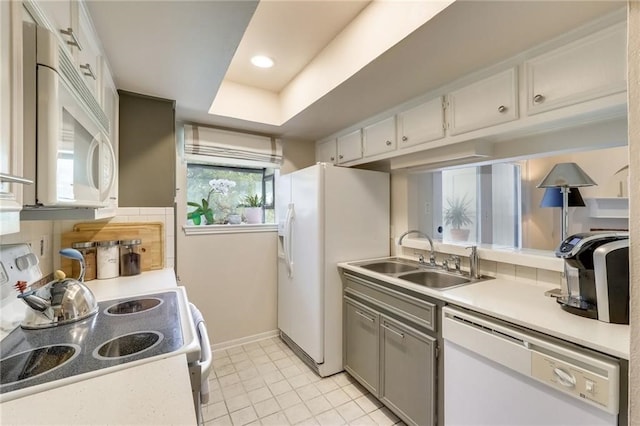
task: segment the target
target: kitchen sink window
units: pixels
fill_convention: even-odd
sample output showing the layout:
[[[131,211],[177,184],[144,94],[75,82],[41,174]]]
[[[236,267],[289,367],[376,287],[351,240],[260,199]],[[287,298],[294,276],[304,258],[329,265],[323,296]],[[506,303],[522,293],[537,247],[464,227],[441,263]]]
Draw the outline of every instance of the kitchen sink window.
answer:
[[[491,165],[451,169],[417,175],[414,181],[418,195],[418,212],[416,220],[420,229],[424,229],[436,238],[444,242],[476,244],[489,244],[509,248],[519,248],[521,244],[521,233],[522,213],[520,165],[516,163],[503,163]]]
[[[191,226],[216,225],[275,224],[274,204],[275,190],[275,181],[282,159],[282,150],[280,141],[268,137],[227,131],[196,125],[184,125],[184,154],[186,177],[186,224]]]

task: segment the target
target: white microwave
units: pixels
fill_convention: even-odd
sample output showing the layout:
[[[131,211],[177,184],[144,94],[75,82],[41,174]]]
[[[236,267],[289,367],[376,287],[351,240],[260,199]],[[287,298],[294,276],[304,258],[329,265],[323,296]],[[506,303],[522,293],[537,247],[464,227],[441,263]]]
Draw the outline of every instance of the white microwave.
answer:
[[[35,184],[24,187],[24,204],[26,209],[37,208],[70,208],[77,207],[96,208],[108,206],[111,188],[115,183],[116,161],[114,151],[107,136],[109,127],[108,119],[91,93],[70,58],[51,31],[28,22],[23,22],[24,122],[24,175],[33,180]]]

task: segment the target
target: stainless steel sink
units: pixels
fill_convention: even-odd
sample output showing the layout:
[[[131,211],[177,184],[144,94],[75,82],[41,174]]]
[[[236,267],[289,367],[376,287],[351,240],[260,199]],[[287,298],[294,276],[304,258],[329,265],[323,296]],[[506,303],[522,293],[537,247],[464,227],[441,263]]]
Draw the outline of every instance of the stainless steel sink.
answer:
[[[467,284],[491,279],[491,277],[483,277],[480,279],[472,279],[467,273],[453,272],[446,271],[439,266],[430,266],[430,265],[403,258],[387,258],[353,263],[352,265],[374,272],[383,274],[415,284],[433,289],[440,290],[448,289]]]
[[[472,282],[472,280],[468,277],[460,275],[437,271],[420,271],[400,275],[398,278],[404,280],[420,285],[436,289],[444,289]]]
[[[417,271],[420,269],[415,266],[393,261],[382,261],[361,265],[359,266],[363,268],[375,272],[386,274],[395,274],[407,272],[412,271]]]

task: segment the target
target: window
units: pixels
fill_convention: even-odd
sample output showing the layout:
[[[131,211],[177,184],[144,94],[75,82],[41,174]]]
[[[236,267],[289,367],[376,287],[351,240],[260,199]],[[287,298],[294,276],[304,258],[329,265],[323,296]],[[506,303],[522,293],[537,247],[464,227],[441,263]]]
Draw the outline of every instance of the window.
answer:
[[[248,223],[274,223],[275,219],[274,206],[274,169],[221,166],[203,164],[187,163],[187,198],[188,202],[187,217],[187,225],[212,224],[216,225]]]
[[[184,124],[184,158],[186,166],[186,213],[187,225],[223,225],[275,223],[274,198],[274,184],[278,170],[283,161],[281,141],[268,137],[229,131],[191,124]]]
[[[418,194],[418,205],[423,207],[418,209],[417,220],[419,228],[425,230],[436,238],[445,242],[462,243],[478,243],[491,244],[503,247],[519,248],[521,244],[521,223],[522,213],[520,164],[502,163],[493,165],[445,170],[415,176]]]

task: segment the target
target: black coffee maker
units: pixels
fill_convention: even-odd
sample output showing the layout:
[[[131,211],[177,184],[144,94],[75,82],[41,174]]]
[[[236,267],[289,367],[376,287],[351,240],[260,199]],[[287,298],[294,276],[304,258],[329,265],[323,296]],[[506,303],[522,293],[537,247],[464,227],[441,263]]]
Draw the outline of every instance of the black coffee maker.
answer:
[[[567,286],[557,300],[563,309],[574,314],[610,323],[629,324],[629,249],[627,232],[592,232],[572,235],[566,238],[558,247],[555,252],[556,256],[565,259],[566,282]]]

